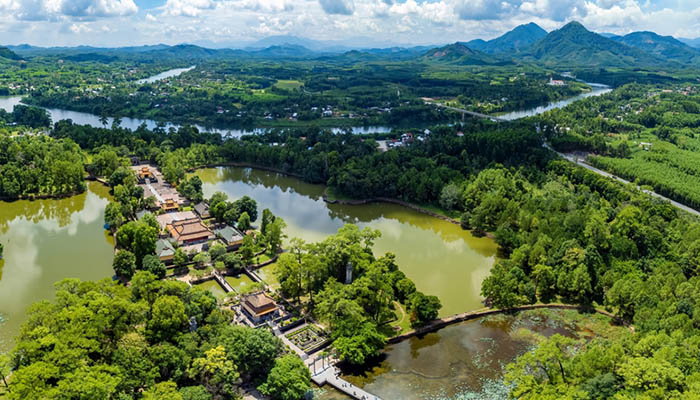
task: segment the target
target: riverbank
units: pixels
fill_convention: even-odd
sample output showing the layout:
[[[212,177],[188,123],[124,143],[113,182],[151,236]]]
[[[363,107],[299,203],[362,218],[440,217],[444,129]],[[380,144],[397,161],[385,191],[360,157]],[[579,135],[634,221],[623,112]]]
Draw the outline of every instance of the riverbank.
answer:
[[[595,308],[583,308],[579,305],[566,304],[562,303],[555,303],[551,304],[535,304],[519,306],[506,309],[489,309],[467,312],[435,320],[424,326],[402,334],[392,337],[387,340],[388,344],[398,343],[411,337],[418,336],[437,331],[450,325],[491,315],[513,313],[521,311],[540,309],[561,309],[594,312],[609,317],[614,321],[620,323],[619,319],[613,314],[607,311]],[[633,327],[622,323],[627,326],[633,331]]]

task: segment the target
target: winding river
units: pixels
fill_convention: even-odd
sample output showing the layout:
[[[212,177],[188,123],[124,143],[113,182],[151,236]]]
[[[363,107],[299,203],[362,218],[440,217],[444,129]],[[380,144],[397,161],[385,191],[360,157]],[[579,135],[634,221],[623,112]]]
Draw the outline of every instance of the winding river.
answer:
[[[510,121],[541,114],[548,111],[555,109],[563,108],[576,101],[590,97],[599,96],[611,92],[613,89],[606,85],[593,83],[584,82],[592,88],[592,90],[567,99],[562,100],[549,103],[549,104],[525,110],[510,112],[502,115],[498,115],[499,118]]]
[[[187,68],[179,68],[168,70],[150,77],[142,79],[136,81],[137,84],[152,83],[172,77],[178,76],[193,69],[197,66],[192,66]]]
[[[100,122],[100,117],[94,114],[76,111],[54,108],[45,108],[49,114],[53,122],[71,119],[75,124],[82,125],[87,125],[99,128],[111,126],[114,119],[109,117],[106,126]],[[271,131],[272,128],[234,129],[222,129],[207,127],[195,124],[194,126],[201,131],[206,132],[218,133],[224,137],[240,137],[244,135],[257,134],[263,134]],[[134,131],[144,124],[147,128],[152,130],[158,126],[159,122],[154,120],[146,119],[130,118],[126,117],[121,119],[120,126]],[[391,128],[386,126],[350,127],[354,134],[384,133],[391,132]],[[0,108],[10,112],[12,111],[15,105],[21,104],[22,96],[0,96]],[[169,123],[164,124],[165,129],[173,128],[177,129],[180,125]],[[330,128],[335,133],[343,132],[345,128]]]
[[[540,114],[555,109],[564,107],[578,100],[590,97],[597,96],[610,92],[611,88],[605,85],[593,83],[586,83],[592,87],[591,91],[563,100],[550,103],[546,105],[526,110],[516,111],[497,116],[506,120],[514,120]],[[55,108],[46,108],[53,122],[70,119],[77,124],[98,127],[105,127],[100,121],[100,116],[88,113]],[[268,132],[273,128],[235,129],[222,129],[206,127],[199,125],[193,125],[201,131],[218,133],[225,137],[238,137],[251,134],[263,134]],[[148,119],[128,118],[121,118],[121,127],[135,130],[144,124],[149,130],[157,127],[159,122]],[[169,70],[137,82],[140,83],[153,82],[181,74],[194,68],[194,67]],[[391,132],[393,128],[386,126],[372,126],[366,127],[360,126],[351,128],[352,132],[356,134],[383,133]],[[0,96],[0,109],[11,112],[14,106],[21,103],[22,96]],[[173,128],[177,129],[179,125],[165,122],[165,129]],[[341,132],[346,128],[330,128],[335,133]],[[107,118],[107,126],[111,126],[114,118]]]

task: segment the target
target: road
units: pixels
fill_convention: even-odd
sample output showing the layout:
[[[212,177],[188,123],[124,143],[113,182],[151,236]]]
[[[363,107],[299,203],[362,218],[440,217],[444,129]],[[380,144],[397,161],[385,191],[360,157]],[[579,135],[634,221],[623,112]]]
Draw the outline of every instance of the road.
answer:
[[[558,152],[545,143],[543,146],[548,149],[555,152],[564,159],[589,170],[599,175],[610,178],[625,184],[630,184],[631,182],[612,174],[594,167],[576,156]],[[668,202],[677,208],[696,216],[700,216],[700,212],[692,208],[650,190],[644,189],[639,186],[636,186],[639,190],[656,198],[664,200]]]

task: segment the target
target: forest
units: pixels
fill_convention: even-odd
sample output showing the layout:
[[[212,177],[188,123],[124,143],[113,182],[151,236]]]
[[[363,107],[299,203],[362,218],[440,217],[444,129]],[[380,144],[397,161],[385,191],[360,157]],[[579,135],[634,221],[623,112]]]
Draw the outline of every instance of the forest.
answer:
[[[8,199],[26,198],[36,196],[56,196],[80,193],[84,191],[86,187],[84,181],[84,154],[75,142],[56,139],[41,135],[28,135],[16,136],[5,133],[0,133],[0,164],[0,197]]]
[[[158,280],[151,272],[140,271],[135,274],[128,288],[115,281],[83,282],[76,279],[68,279],[56,284],[56,300],[37,303],[30,310],[9,363],[0,363],[4,373],[9,364],[13,371],[8,399],[53,399],[76,398],[101,399],[149,399],[196,400],[237,398],[242,383],[253,383],[276,399],[291,400],[300,398],[310,387],[309,371],[296,355],[285,355],[282,342],[266,330],[230,325],[231,315],[217,307],[216,299],[209,291],[190,287],[184,282]]]
[[[554,147],[562,151],[581,151],[588,155],[588,163],[641,185],[648,185],[658,193],[692,207],[700,207],[700,194],[697,189],[700,183],[698,166],[700,162],[697,152],[700,147],[696,131],[700,124],[700,96],[696,83],[678,83],[671,85],[650,85],[632,84],[626,85],[606,95],[577,102],[561,110],[552,111],[535,119],[544,129],[545,135]]]

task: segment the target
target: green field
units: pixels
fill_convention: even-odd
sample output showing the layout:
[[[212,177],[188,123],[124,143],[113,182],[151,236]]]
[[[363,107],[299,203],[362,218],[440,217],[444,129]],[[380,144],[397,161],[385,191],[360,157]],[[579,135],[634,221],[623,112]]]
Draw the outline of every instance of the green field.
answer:
[[[278,80],[275,84],[274,86],[281,89],[288,90],[297,90],[304,86],[303,82],[301,82],[297,80]]]

